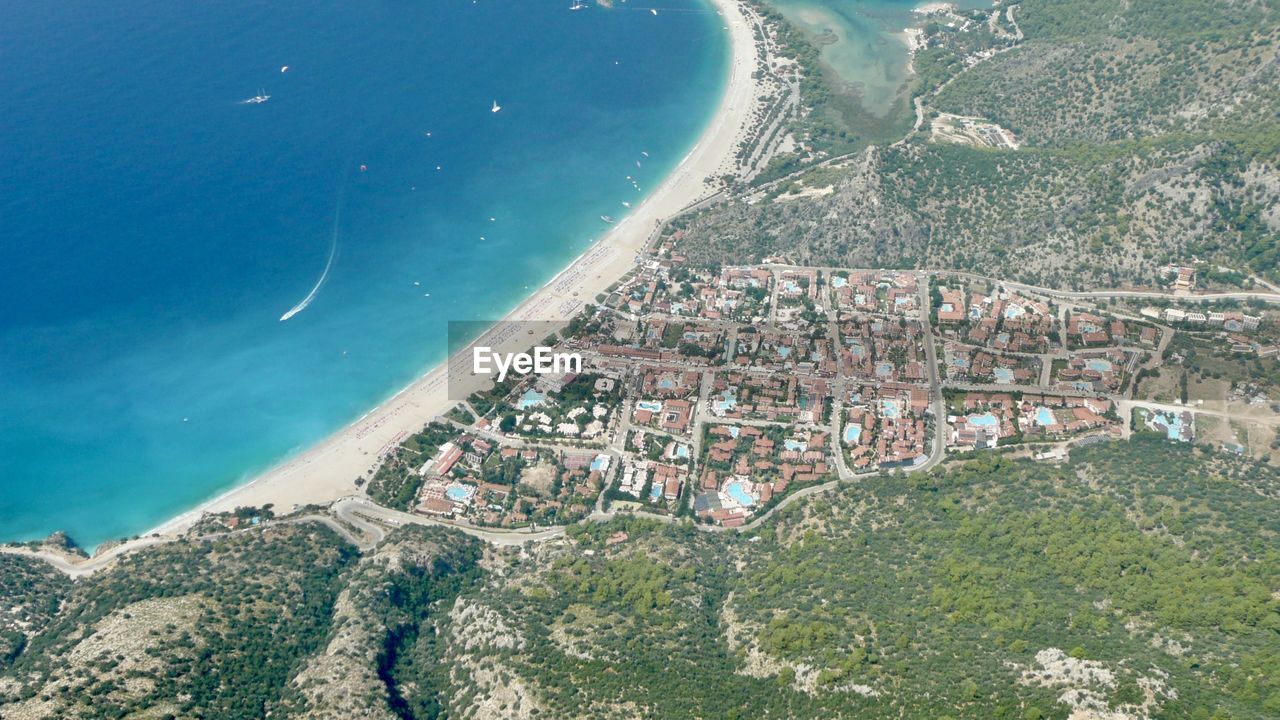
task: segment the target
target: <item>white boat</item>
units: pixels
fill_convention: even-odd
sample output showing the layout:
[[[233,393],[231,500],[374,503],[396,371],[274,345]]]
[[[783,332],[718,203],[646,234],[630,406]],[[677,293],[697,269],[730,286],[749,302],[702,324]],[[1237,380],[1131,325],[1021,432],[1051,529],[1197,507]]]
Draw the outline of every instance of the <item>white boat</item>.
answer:
[[[496,113],[501,110],[501,106],[495,100],[492,105],[491,112]]]
[[[655,16],[659,15],[658,14],[657,10],[655,9],[650,9],[651,14]]]
[[[588,6],[580,0],[576,0],[571,4],[570,11],[576,11],[588,8]]]
[[[631,208],[631,203],[626,201],[622,201],[622,205],[627,208]]]
[[[600,219],[605,222],[611,224],[615,223],[617,221],[613,217],[606,215],[600,215]]]
[[[259,94],[255,96],[242,101],[242,104],[261,104],[266,102],[270,99],[270,95],[266,94],[261,88]]]

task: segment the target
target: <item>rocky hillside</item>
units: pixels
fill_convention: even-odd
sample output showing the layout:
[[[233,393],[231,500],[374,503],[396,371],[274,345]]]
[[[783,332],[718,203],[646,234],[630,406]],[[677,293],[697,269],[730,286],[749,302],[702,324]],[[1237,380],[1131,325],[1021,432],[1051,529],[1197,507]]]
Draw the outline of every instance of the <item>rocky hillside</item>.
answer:
[[[281,525],[141,550],[105,573],[69,584],[23,558],[0,564],[4,606],[25,609],[25,640],[0,672],[0,716],[7,718],[624,718],[647,717],[909,718],[1270,718],[1280,711],[1280,550],[1280,476],[1269,466],[1147,438],[1076,449],[1067,466],[983,456],[925,476],[884,475],[797,503],[751,534],[719,534],[639,520],[575,526],[567,539],[501,551],[440,529],[402,528],[362,556],[318,524]]]
[[[950,267],[1004,275],[1031,282],[1066,287],[1150,283],[1160,265],[1196,256],[1277,278],[1280,240],[1280,12],[1273,3],[1133,0],[1127,3],[1026,0],[991,19],[987,10],[931,22],[916,60],[923,115],[920,128],[902,142],[880,147],[737,198],[683,222],[687,255],[700,262],[745,262],[778,255],[798,262],[854,266]],[[939,143],[931,130],[940,112],[968,118],[1012,132],[1018,147]]]

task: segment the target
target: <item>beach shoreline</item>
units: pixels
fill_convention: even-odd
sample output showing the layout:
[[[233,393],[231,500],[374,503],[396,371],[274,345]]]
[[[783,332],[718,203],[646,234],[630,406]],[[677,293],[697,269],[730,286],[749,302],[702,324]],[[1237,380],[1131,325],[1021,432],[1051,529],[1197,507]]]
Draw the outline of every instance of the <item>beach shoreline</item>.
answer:
[[[748,129],[751,113],[763,89],[751,75],[759,58],[752,28],[737,0],[708,0],[722,16],[731,36],[728,75],[717,109],[691,150],[650,195],[618,224],[502,319],[507,321],[548,321],[565,323],[630,270],[658,227],[686,208],[715,194],[716,189],[706,178],[724,174],[733,163],[739,140]],[[456,355],[445,360],[344,428],[257,476],[149,530],[145,535],[183,534],[205,514],[230,511],[238,507],[272,505],[279,513],[310,504],[322,505],[360,492],[355,483],[387,452],[457,403],[448,399],[447,369],[461,360]],[[503,332],[503,323],[499,323],[476,339],[502,352],[525,350],[529,339]],[[488,381],[477,380],[475,390]]]

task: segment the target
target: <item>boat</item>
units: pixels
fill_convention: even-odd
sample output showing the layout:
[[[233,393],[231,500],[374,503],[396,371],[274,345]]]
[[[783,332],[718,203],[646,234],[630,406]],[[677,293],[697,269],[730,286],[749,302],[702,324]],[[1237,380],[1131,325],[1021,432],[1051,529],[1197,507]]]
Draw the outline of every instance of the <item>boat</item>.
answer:
[[[501,110],[501,106],[494,100],[492,105],[491,112],[496,113]]]
[[[255,96],[242,101],[243,104],[261,104],[266,102],[270,99],[270,95],[266,94],[261,88],[259,94]]]
[[[650,9],[651,14],[655,16],[659,15],[658,14],[657,10],[655,9]]]
[[[622,201],[622,205],[627,208],[631,208],[631,203],[626,201]]]
[[[588,6],[580,0],[576,0],[571,4],[570,11],[576,11],[588,8]]]
[[[600,215],[600,219],[605,222],[611,224],[615,223],[617,221],[613,217],[606,215]]]

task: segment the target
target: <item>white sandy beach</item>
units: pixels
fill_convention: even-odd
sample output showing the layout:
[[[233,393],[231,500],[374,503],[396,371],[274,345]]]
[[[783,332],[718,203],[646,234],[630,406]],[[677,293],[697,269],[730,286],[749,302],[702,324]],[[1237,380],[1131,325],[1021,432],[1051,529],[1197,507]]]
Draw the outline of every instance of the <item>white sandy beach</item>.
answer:
[[[723,172],[732,161],[761,89],[751,75],[758,62],[752,29],[736,0],[712,0],[729,28],[732,55],[729,80],[716,113],[690,153],[663,183],[622,222],[504,318],[513,321],[566,321],[633,267],[636,257],[660,222],[714,192],[704,179]],[[205,511],[229,511],[238,506],[260,506],[271,502],[281,512],[308,503],[323,504],[357,492],[355,480],[365,475],[379,457],[453,405],[446,395],[446,364],[441,364],[363,417],[313,447],[294,456],[259,477],[161,525],[150,533],[179,533],[192,525]],[[482,338],[486,344],[507,352],[523,351],[530,341],[523,335],[502,337],[496,328]]]

